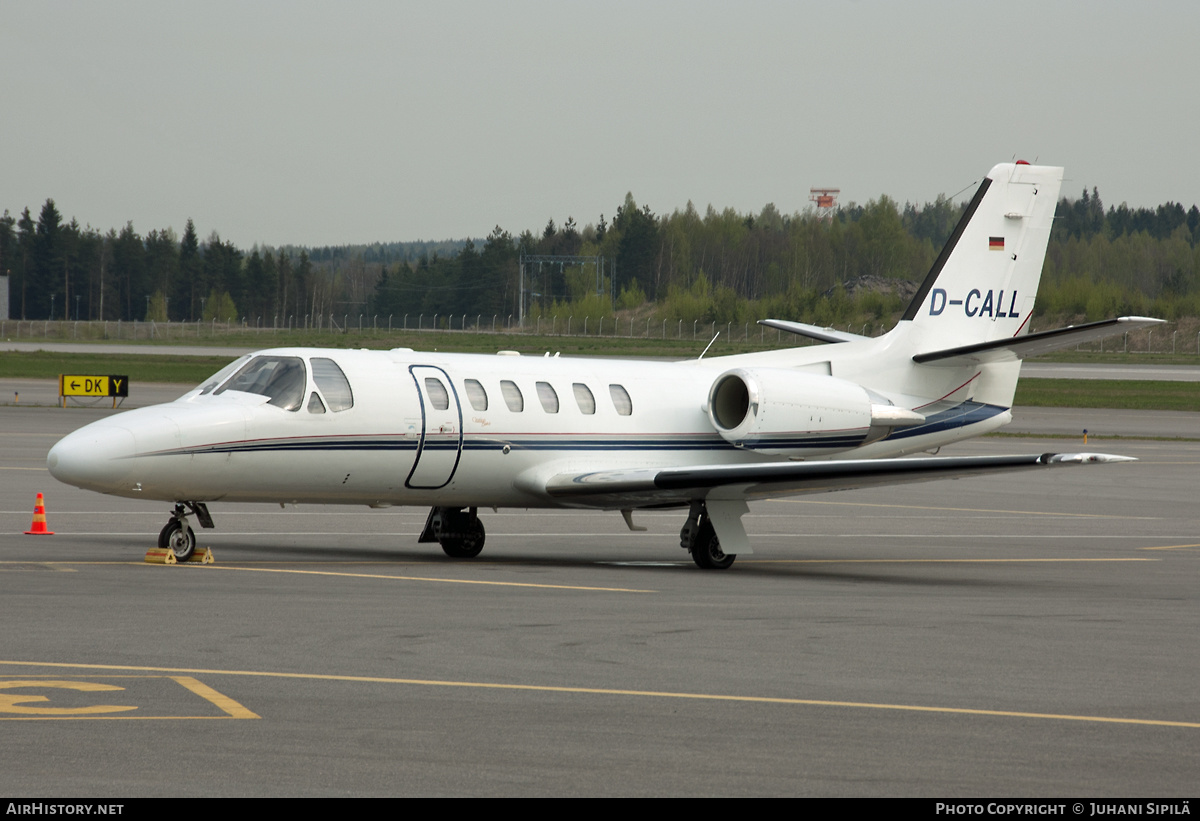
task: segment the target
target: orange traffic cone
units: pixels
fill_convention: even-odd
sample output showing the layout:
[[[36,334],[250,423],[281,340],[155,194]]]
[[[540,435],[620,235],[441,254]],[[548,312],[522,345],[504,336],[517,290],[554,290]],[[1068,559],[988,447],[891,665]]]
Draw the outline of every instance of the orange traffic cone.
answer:
[[[31,526],[31,530],[25,531],[25,535],[54,535],[53,531],[49,531],[47,525],[44,506],[43,494],[40,491],[37,495]]]

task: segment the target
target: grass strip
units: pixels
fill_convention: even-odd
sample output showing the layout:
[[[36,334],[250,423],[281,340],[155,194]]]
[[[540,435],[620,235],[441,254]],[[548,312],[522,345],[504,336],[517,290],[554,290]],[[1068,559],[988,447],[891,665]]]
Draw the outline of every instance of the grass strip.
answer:
[[[1141,380],[1032,379],[1019,381],[1014,404],[1041,407],[1061,407],[1151,410],[1200,411],[1200,382]]]
[[[197,384],[229,363],[234,357],[222,356],[185,356],[150,354],[71,354],[37,351],[33,352],[6,352],[0,356],[0,378],[54,379],[60,374],[127,374],[132,382]],[[1019,382],[1014,404],[1041,407],[1063,407],[1153,410],[1200,411],[1200,382],[1121,380],[1026,379]],[[595,353],[619,354],[598,344]],[[635,346],[627,344],[622,352],[628,355],[636,354]]]
[[[42,351],[28,352],[10,352],[0,353],[0,378],[55,379],[61,374],[96,375],[121,374],[129,376],[131,382],[170,383],[197,384],[229,363],[235,357],[221,356],[188,356],[137,354],[68,354]]]

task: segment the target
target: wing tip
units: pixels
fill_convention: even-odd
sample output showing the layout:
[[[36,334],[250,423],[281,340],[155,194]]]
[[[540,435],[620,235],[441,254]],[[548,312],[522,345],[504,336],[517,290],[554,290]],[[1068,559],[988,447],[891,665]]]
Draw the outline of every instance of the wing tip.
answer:
[[[1044,464],[1053,465],[1088,464],[1132,462],[1138,461],[1137,457],[1130,457],[1121,455],[1089,452],[1078,452],[1074,453],[1045,453],[1041,458]]]

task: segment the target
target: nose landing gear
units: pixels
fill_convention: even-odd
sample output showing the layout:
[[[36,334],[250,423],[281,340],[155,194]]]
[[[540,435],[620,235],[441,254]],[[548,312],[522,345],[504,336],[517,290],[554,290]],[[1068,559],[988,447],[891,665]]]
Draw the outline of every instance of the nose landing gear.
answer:
[[[184,562],[191,558],[196,549],[196,540],[195,535],[187,520],[189,514],[185,507],[190,508],[190,512],[196,516],[202,528],[213,528],[214,525],[205,503],[182,502],[176,504],[171,517],[159,533],[158,546],[170,550],[177,562]]]

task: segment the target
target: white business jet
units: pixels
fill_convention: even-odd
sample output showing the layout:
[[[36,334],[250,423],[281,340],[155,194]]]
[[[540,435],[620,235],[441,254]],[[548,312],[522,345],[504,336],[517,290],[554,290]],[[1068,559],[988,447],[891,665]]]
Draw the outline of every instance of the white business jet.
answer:
[[[831,344],[680,362],[448,354],[427,352],[280,348],[244,356],[174,402],[131,411],[90,424],[59,441],[48,454],[48,470],[64,483],[108,494],[175,503],[158,543],[185,560],[197,544],[188,516],[212,528],[208,505],[217,502],[336,503],[385,507],[411,504],[432,507],[420,541],[437,542],[451,558],[478,556],[486,535],[476,511],[482,507],[588,508],[620,511],[632,530],[634,509],[686,509],[680,542],[700,568],[723,569],[751,548],[741,521],[748,500],[992,472],[1125,460],[1121,457],[1081,453],[898,459],[992,431],[1009,422],[1021,358],[1160,321],[1127,317],[1038,333],[1028,332],[1063,170],[1020,162],[992,168],[896,328],[876,339],[788,321],[766,320],[763,324]]]

